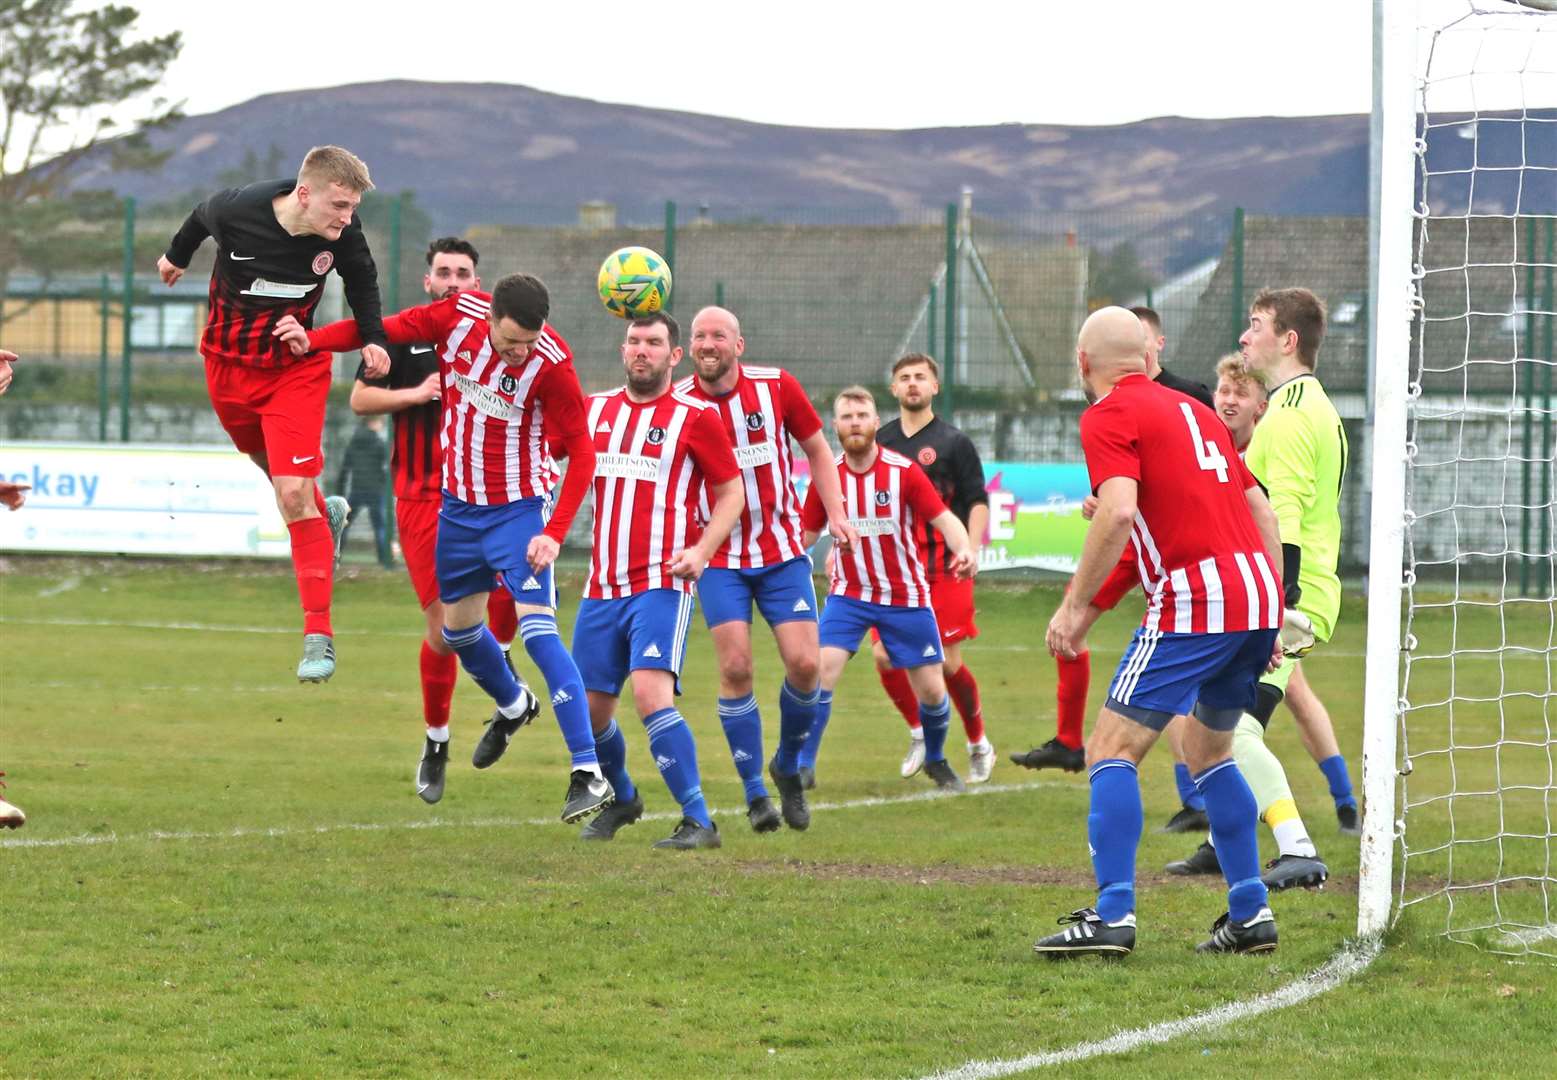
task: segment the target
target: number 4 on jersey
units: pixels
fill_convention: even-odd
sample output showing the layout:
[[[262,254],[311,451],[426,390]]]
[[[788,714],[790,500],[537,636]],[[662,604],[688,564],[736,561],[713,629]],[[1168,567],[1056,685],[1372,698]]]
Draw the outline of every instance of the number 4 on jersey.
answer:
[[[1179,407],[1191,433],[1198,465],[1204,471],[1216,472],[1219,483],[1228,482],[1228,463],[1214,442],[1203,437],[1189,404],[1181,403]]]

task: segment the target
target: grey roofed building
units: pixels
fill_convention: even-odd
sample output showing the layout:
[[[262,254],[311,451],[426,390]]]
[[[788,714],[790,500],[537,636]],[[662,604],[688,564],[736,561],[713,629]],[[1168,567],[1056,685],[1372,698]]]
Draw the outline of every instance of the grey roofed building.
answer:
[[[1511,400],[1528,366],[1515,360],[1543,356],[1546,318],[1537,312],[1545,270],[1536,271],[1536,304],[1526,302],[1531,266],[1544,262],[1546,218],[1485,217],[1430,220],[1420,254],[1426,322],[1414,338],[1412,372],[1420,370],[1424,393],[1471,394]],[[1366,391],[1368,314],[1368,229],[1366,219],[1349,217],[1249,217],[1244,221],[1243,294],[1236,303],[1233,296],[1235,269],[1231,239],[1197,305],[1186,334],[1169,346],[1173,366],[1178,372],[1208,381],[1218,357],[1234,349],[1249,304],[1263,287],[1305,286],[1314,290],[1328,306],[1330,322],[1319,356],[1318,374],[1333,395]]]
[[[945,263],[945,231],[941,225],[835,226],[744,224],[683,224],[676,233],[672,308],[686,335],[694,312],[720,298],[741,320],[748,362],[775,364],[790,370],[814,393],[856,382],[880,387],[901,348],[926,350],[944,363],[944,297],[935,314],[936,343],[928,342],[925,307],[931,284]],[[481,274],[488,288],[504,273],[523,270],[547,281],[553,297],[552,320],[573,347],[580,378],[588,392],[620,384],[622,377],[619,354],[624,326],[595,300],[597,271],[606,254],[624,245],[664,248],[662,229],[539,228],[489,225],[471,228],[467,237],[482,251]],[[1084,254],[1051,250],[1016,252],[1003,245],[980,246],[990,284],[1030,373],[1054,367],[1066,380],[1086,278]],[[968,319],[966,367],[957,373],[958,384],[999,390],[1023,388],[1028,382],[1011,355],[1010,340],[994,326],[986,292],[964,272]],[[1051,297],[1061,297],[1059,318],[1050,317]]]

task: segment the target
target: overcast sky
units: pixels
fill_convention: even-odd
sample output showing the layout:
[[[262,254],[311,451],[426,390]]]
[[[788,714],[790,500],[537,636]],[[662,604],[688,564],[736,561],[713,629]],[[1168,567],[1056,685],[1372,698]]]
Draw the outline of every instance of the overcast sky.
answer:
[[[269,0],[259,4],[198,3],[191,0],[121,0],[141,10],[141,33],[183,32],[185,44],[164,89],[192,114],[214,111],[264,93],[390,79],[516,83],[567,95],[803,126],[906,128],[1003,123],[1114,124],[1165,115],[1204,117],[1365,113],[1371,107],[1372,3],[1368,0],[790,0],[770,5],[732,0],[663,0],[656,4],[468,0],[462,3]],[[1424,0],[1436,18],[1447,20],[1468,10],[1473,0]],[[1506,0],[1474,0],[1485,8]],[[1557,15],[1542,21],[1557,30]]]
[[[656,4],[559,2],[365,3],[358,0],[300,3],[280,0],[254,5],[161,0],[123,0],[141,11],[144,32],[184,31],[185,46],[166,87],[192,114],[213,111],[267,92],[399,78],[514,83],[568,95],[804,126],[908,128],[1002,123],[1110,124],[1169,114],[1205,117],[1366,112],[1370,106],[1370,0],[895,0],[788,0],[773,4],[720,0],[662,0]]]

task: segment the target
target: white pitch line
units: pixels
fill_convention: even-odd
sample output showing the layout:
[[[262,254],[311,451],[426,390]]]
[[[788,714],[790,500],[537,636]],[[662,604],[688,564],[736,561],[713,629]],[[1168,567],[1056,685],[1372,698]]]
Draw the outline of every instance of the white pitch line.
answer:
[[[350,832],[386,832],[427,829],[550,827],[563,825],[557,817],[538,818],[488,818],[464,820],[431,819],[420,821],[385,823],[346,823],[325,825],[264,828],[238,828],[222,831],[155,831],[121,836],[117,834],[86,834],[57,838],[0,838],[0,849],[82,847],[127,843],[301,837]],[[971,788],[961,795],[930,790],[899,796],[877,796],[839,802],[818,802],[809,805],[813,813],[852,810],[909,804],[941,799],[1013,793],[1053,787],[1075,787],[1058,781],[1036,781],[1019,784],[985,785]],[[680,820],[679,810],[644,814],[641,821]],[[711,812],[735,815],[745,813],[744,808],[711,808]]]
[[[299,632],[296,626],[258,626],[179,621],[173,622],[68,618],[30,618],[0,617],[0,625],[160,630],[247,634],[294,635]],[[982,642],[972,648],[980,652],[1048,653],[1047,646]],[[420,637],[425,635],[425,630],[348,629],[337,633],[337,637],[372,636],[405,637]],[[1323,655],[1340,658],[1362,658],[1363,652],[1326,649]],[[1122,648],[1093,647],[1091,651],[1101,656],[1122,655]],[[1482,656],[1466,656],[1461,659],[1500,659],[1495,653]],[[1509,656],[1505,660],[1538,659],[1543,657]]]
[[[952,1069],[927,1075],[923,1080],[990,1080],[1044,1067],[1067,1064],[1096,1057],[1125,1053],[1192,1034],[1211,1031],[1269,1012],[1300,1004],[1338,987],[1368,967],[1378,957],[1382,943],[1377,937],[1347,943],[1321,967],[1271,992],[1221,1006],[1177,1020],[1117,1032],[1106,1039],[1080,1043],[1060,1050],[1037,1053],[1014,1059],[971,1061]]]

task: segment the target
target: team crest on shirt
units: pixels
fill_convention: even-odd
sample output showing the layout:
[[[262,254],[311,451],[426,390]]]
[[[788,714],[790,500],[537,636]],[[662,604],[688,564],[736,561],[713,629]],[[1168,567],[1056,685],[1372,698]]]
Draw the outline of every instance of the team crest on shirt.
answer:
[[[646,440],[648,444],[656,446],[660,445],[665,441],[666,431],[663,427],[657,426],[651,426],[647,433]]]
[[[761,412],[749,412],[745,414],[745,423],[749,431],[755,432],[761,430],[764,425],[764,418]]]
[[[499,387],[502,392],[506,394],[512,394],[516,391],[518,383],[512,375],[504,373],[499,380]]]
[[[929,446],[924,446],[917,453],[917,459],[921,466],[927,468],[933,464],[937,459],[937,455],[935,449]]]
[[[311,265],[312,271],[317,275],[324,276],[333,265],[334,257],[332,252],[326,250],[318,253],[314,258]]]
[[[883,490],[876,492],[875,497],[876,504],[882,507],[887,507],[890,503],[891,497],[888,491]]]

